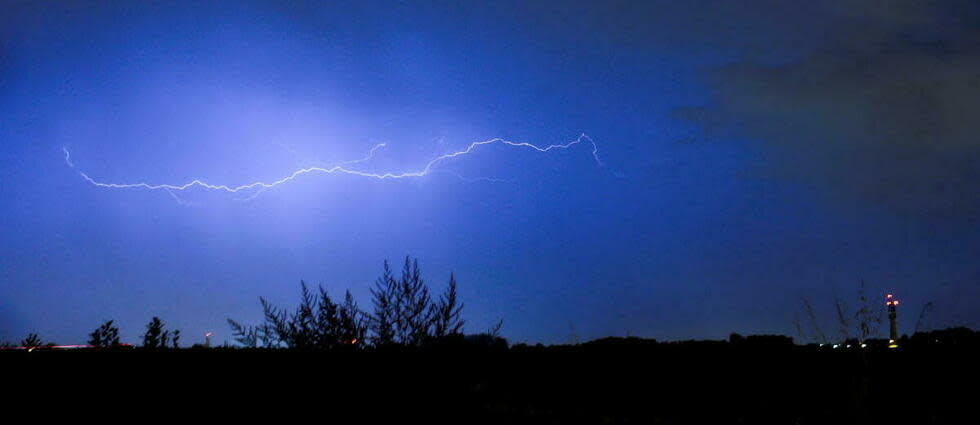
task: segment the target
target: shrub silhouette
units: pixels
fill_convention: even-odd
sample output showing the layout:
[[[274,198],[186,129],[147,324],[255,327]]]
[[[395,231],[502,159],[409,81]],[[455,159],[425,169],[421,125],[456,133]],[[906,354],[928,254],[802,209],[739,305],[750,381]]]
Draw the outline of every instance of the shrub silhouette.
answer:
[[[382,274],[371,289],[373,309],[370,314],[360,309],[350,292],[346,291],[343,303],[336,304],[321,285],[314,294],[302,280],[300,305],[293,312],[274,305],[261,296],[264,322],[257,326],[244,325],[232,319],[227,319],[236,342],[245,347],[284,348],[310,350],[356,349],[365,346],[366,341],[376,348],[393,346],[419,347],[440,341],[461,341],[464,322],[461,315],[463,304],[459,301],[455,277],[451,274],[446,291],[434,299],[421,276],[417,260],[406,257],[400,278],[396,279],[387,260],[383,264]],[[499,330],[499,323],[492,333],[495,338]]]
[[[176,339],[179,339],[179,331],[175,331],[175,338],[173,342],[171,342],[171,336],[170,331],[164,329],[164,323],[157,317],[153,317],[146,327],[147,329],[143,336],[143,343],[142,347],[148,349],[158,349],[171,347],[171,343],[174,348],[178,347]]]
[[[246,347],[283,347],[307,350],[317,350],[334,349],[341,347],[355,347],[363,345],[367,327],[365,319],[349,291],[345,293],[345,298],[342,304],[335,303],[323,287],[319,286],[316,293],[311,292],[305,282],[301,280],[301,302],[293,313],[273,305],[265,299],[260,297],[265,321],[262,325],[255,327],[242,325],[231,319],[227,319],[236,341]]]
[[[394,279],[387,261],[384,262],[384,269],[382,277],[378,279],[372,293],[375,309],[371,319],[376,338],[375,345],[382,346],[394,343],[406,346],[420,346],[431,338],[435,312],[428,288],[422,279],[417,260],[412,261],[410,257],[406,257],[400,281]]]
[[[339,334],[341,342],[353,346],[358,347],[363,345],[367,335],[367,320],[364,313],[359,309],[358,305],[349,291],[345,291],[345,299],[338,309],[338,320]]]
[[[457,300],[456,282],[453,273],[450,278],[446,291],[432,307],[432,337],[437,338],[442,338],[451,335],[456,335],[461,333],[464,322],[461,318],[461,312],[463,304]]]
[[[336,309],[333,303],[320,287],[320,292],[323,299],[314,299],[304,282],[301,282],[302,296],[300,305],[295,313],[290,317],[284,311],[281,315],[272,313],[267,316],[271,319],[280,338],[285,341],[287,345],[293,348],[306,349],[313,348],[321,344],[325,345],[332,335],[332,330],[328,324],[333,321]]]
[[[857,289],[856,300],[856,309],[852,308],[845,300],[838,296],[833,298],[834,317],[837,333],[836,338],[830,338],[825,334],[815,311],[807,297],[801,297],[801,305],[806,321],[801,320],[799,313],[794,321],[798,335],[804,340],[815,340],[820,343],[828,344],[835,341],[843,343],[855,342],[859,344],[878,337],[884,314],[882,303],[877,302],[877,298],[868,297],[866,282],[862,279]]]
[[[260,327],[256,327],[243,325],[232,319],[228,318],[227,321],[231,329],[234,340],[239,344],[247,348],[254,348],[260,346],[260,339],[262,342],[261,346],[266,348],[271,346],[271,339],[267,339],[260,337],[259,330]]]
[[[113,320],[108,320],[90,334],[89,345],[96,347],[106,348],[119,346],[119,329],[113,325]]]
[[[374,308],[373,312],[369,317],[370,329],[372,333],[372,342],[375,347],[383,347],[395,344],[395,329],[398,318],[398,307],[396,303],[398,296],[398,284],[392,274],[389,264],[386,259],[383,265],[383,275],[376,280],[375,287],[371,289],[372,301]]]
[[[400,281],[395,279],[387,261],[384,262],[382,276],[377,279],[374,287],[371,291],[374,310],[370,316],[370,326],[373,344],[378,347],[393,345],[416,347],[425,345],[446,337],[461,334],[464,322],[461,318],[462,304],[458,301],[455,277],[451,275],[446,291],[434,302],[429,290],[421,276],[417,259],[405,258]]]
[[[20,345],[28,349],[33,349],[41,347],[43,344],[39,336],[35,333],[30,333],[26,338],[21,341]]]

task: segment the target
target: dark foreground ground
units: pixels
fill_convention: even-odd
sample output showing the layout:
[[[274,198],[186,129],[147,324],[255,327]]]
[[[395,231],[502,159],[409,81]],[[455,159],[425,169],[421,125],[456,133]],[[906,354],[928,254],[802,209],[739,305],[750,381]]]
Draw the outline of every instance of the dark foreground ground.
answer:
[[[573,347],[520,347],[507,350],[482,348],[446,349],[435,352],[367,352],[339,353],[214,349],[191,349],[151,352],[137,350],[103,351],[0,352],[5,388],[4,404],[7,414],[23,409],[39,420],[123,419],[128,422],[173,421],[189,418],[226,422],[243,420],[282,423],[300,420],[324,423],[476,423],[799,424],[901,423],[920,424],[978,424],[980,420],[976,346],[953,346],[846,351],[796,346],[742,346],[721,342],[658,344],[635,340],[610,340]]]

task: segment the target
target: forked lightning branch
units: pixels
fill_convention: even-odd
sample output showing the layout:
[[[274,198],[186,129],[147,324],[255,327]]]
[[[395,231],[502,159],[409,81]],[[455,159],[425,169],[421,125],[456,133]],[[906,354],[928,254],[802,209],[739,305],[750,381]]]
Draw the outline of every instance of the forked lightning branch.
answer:
[[[271,181],[256,181],[239,185],[217,184],[198,179],[179,184],[138,182],[122,183],[100,181],[84,172],[79,172],[80,176],[93,185],[104,188],[117,189],[136,189],[165,191],[171,194],[178,202],[182,201],[173,193],[194,188],[231,193],[245,193],[250,195],[247,199],[251,199],[267,190],[290,182],[303,175],[310,174],[345,174],[382,180],[424,177],[438,170],[440,164],[471,154],[484,147],[491,145],[500,145],[517,149],[526,149],[541,153],[557,150],[566,150],[578,145],[590,146],[593,159],[597,165],[604,166],[598,155],[598,148],[593,139],[583,134],[568,143],[541,146],[525,142],[518,142],[497,138],[471,143],[465,149],[441,155],[430,160],[417,170],[405,172],[371,172],[360,169],[357,165],[372,160],[379,149],[385,148],[386,144],[375,145],[364,158],[346,161],[327,167],[311,167],[298,169],[277,180]],[[74,169],[75,165],[71,160],[71,155],[67,148],[63,148],[66,164]]]

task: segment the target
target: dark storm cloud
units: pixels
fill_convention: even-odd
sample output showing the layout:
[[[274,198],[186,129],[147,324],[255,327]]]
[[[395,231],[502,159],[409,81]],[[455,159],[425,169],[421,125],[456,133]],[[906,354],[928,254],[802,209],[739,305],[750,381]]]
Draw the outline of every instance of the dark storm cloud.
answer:
[[[980,4],[968,2],[887,2],[853,1],[828,4],[824,19],[828,19],[813,48],[799,58],[776,66],[747,58],[709,72],[705,80],[712,91],[712,101],[705,107],[681,110],[679,114],[725,136],[759,142],[778,175],[799,180],[847,201],[872,201],[904,213],[938,215],[960,215],[980,212],[980,118]],[[772,39],[773,46],[785,46],[784,40]]]

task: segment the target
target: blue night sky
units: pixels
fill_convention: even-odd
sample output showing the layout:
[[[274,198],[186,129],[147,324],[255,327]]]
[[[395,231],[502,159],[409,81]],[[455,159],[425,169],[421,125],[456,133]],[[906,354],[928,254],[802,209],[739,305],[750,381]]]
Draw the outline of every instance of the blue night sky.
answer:
[[[301,279],[341,296],[348,287],[364,308],[386,257],[398,266],[406,255],[417,257],[428,284],[439,292],[455,272],[469,332],[481,332],[503,318],[503,335],[513,342],[559,343],[625,334],[662,339],[724,338],[731,332],[796,334],[793,323],[806,296],[830,325],[834,295],[853,301],[862,277],[875,297],[892,291],[908,306],[899,321],[903,333],[910,333],[922,303],[933,301],[932,327],[980,326],[980,311],[970,305],[980,297],[980,119],[980,7],[967,1],[927,2],[900,0],[879,8],[872,1],[784,2],[363,2],[333,6],[315,2],[5,1],[0,7],[0,340],[17,342],[31,331],[58,343],[82,343],[103,320],[116,319],[124,342],[135,343],[152,315],[181,330],[188,345],[212,330],[218,343],[231,339],[226,317],[253,324],[261,319],[259,295],[281,305],[296,305]],[[543,146],[571,142],[584,132],[597,143],[600,166],[585,143],[546,152],[494,144],[442,163],[424,177],[385,180],[346,174],[307,173],[243,202],[251,193],[229,194],[197,187],[176,191],[96,187],[78,173],[110,183],[184,184],[197,179],[230,186],[280,179],[301,168],[332,165],[364,157],[375,144],[387,144],[358,169],[373,173],[416,171],[438,156],[496,137]]]

